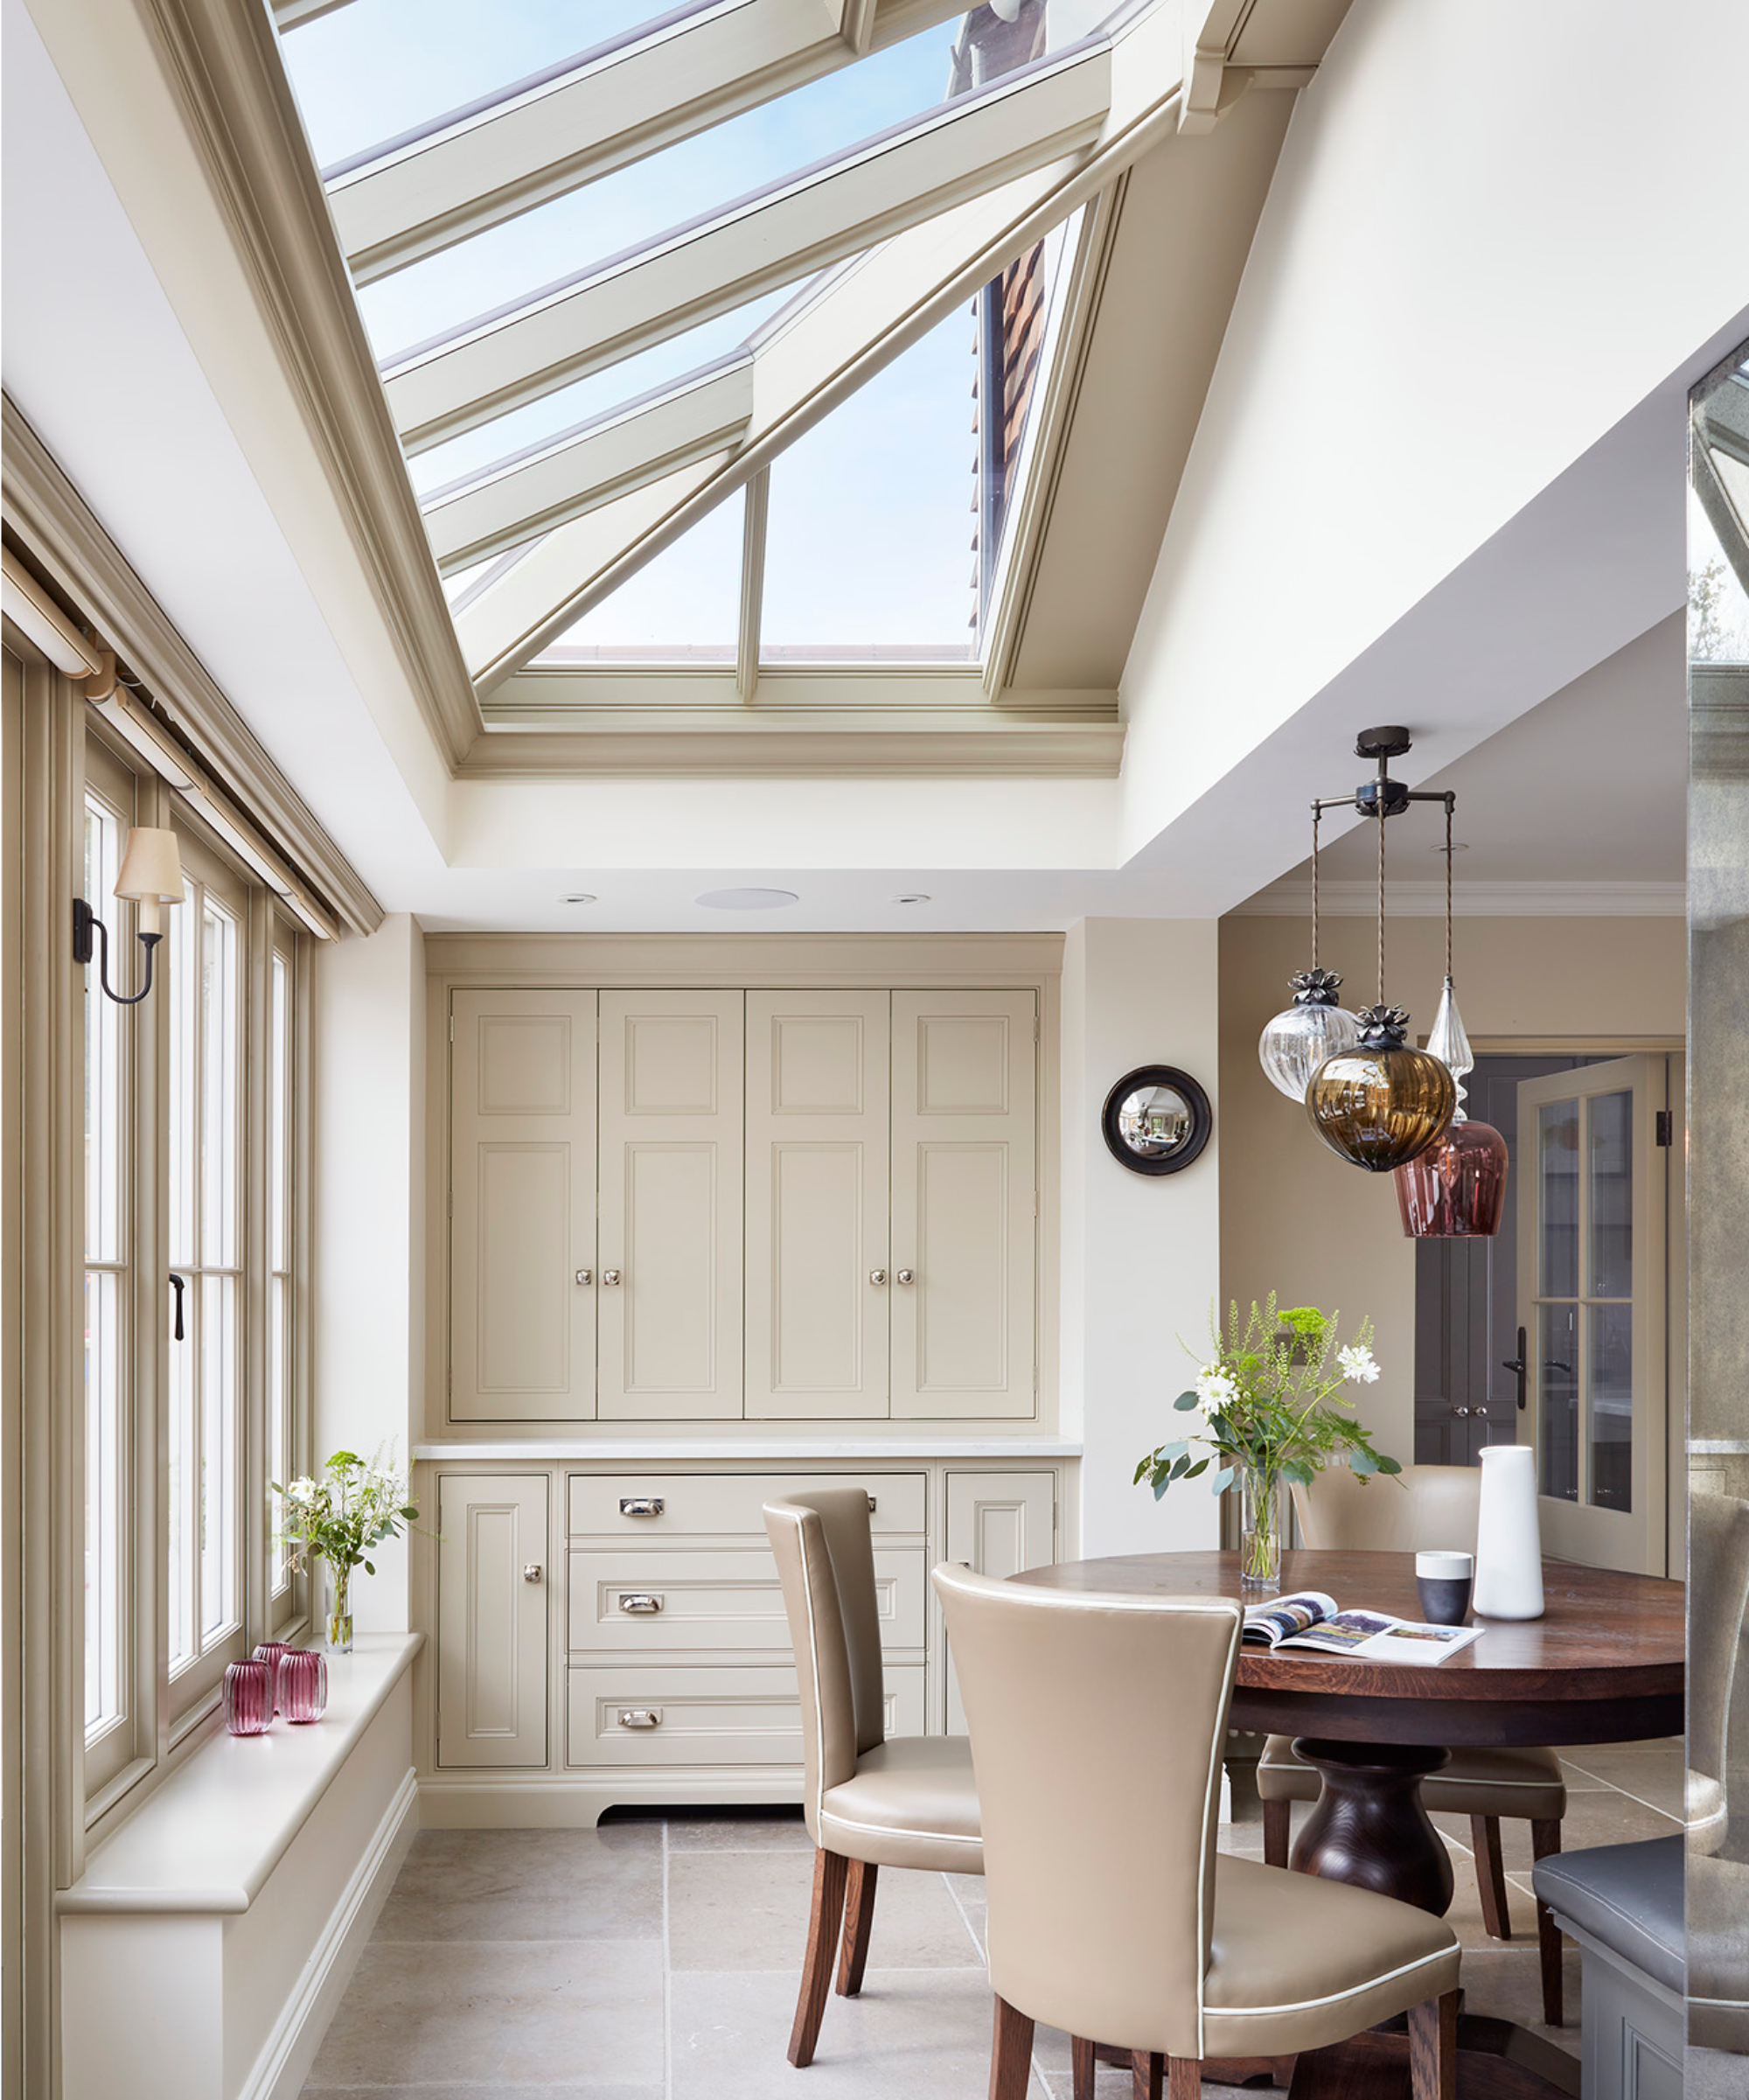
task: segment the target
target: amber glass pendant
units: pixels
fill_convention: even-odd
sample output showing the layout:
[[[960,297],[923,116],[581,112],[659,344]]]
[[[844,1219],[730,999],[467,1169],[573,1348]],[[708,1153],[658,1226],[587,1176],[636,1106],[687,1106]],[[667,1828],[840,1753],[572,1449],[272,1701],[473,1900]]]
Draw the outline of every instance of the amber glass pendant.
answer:
[[[1405,1043],[1407,1011],[1382,1005],[1363,1009],[1358,1016],[1362,1030],[1357,1046],[1328,1057],[1313,1075],[1306,1099],[1313,1126],[1333,1152],[1369,1171],[1387,1173],[1417,1158],[1439,1139],[1451,1122],[1456,1103],[1456,1086],[1449,1069],[1438,1058]]]

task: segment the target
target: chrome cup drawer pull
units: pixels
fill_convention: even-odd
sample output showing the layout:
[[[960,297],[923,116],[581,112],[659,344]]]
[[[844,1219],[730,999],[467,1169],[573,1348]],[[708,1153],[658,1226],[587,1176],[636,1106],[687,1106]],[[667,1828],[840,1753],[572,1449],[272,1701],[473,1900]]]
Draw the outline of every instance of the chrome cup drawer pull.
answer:
[[[621,1593],[617,1600],[619,1612],[634,1615],[652,1615],[660,1612],[663,1607],[663,1600],[660,1596],[642,1593]]]
[[[620,1498],[618,1505],[621,1516],[631,1517],[652,1517],[660,1516],[664,1510],[664,1499],[659,1497],[632,1497]]]
[[[662,1715],[660,1710],[650,1709],[620,1709],[616,1716],[619,1726],[631,1729],[652,1729],[661,1726]]]

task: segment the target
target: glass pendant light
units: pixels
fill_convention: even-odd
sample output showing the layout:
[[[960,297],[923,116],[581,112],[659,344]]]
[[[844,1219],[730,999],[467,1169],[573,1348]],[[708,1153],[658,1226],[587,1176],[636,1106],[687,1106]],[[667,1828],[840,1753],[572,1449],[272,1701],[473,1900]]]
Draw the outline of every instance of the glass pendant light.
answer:
[[[1389,807],[1383,796],[1371,813],[1378,824],[1378,1002],[1357,1015],[1362,1029],[1356,1046],[1327,1057],[1313,1076],[1307,1095],[1307,1114],[1321,1139],[1339,1155],[1370,1172],[1390,1172],[1425,1153],[1447,1129],[1456,1106],[1456,1085],[1450,1071],[1437,1057],[1406,1043],[1407,1010],[1387,1004],[1384,994],[1385,823]]]
[[[1506,1141],[1495,1127],[1467,1118],[1462,1078],[1474,1069],[1474,1058],[1456,1001],[1453,973],[1452,825],[1453,801],[1446,799],[1446,973],[1442,996],[1427,1050],[1447,1065],[1456,1084],[1456,1106],[1450,1127],[1437,1141],[1412,1161],[1398,1168],[1394,1177],[1404,1235],[1415,1238],[1489,1237],[1498,1232],[1502,1212],[1509,1164]]]
[[[1312,1076],[1328,1057],[1354,1046],[1360,1035],[1360,1024],[1355,1015],[1337,1004],[1341,976],[1318,967],[1319,917],[1318,869],[1320,808],[1313,806],[1311,968],[1291,976],[1293,1002],[1267,1023],[1258,1042],[1261,1066],[1277,1089],[1293,1101],[1304,1103]]]

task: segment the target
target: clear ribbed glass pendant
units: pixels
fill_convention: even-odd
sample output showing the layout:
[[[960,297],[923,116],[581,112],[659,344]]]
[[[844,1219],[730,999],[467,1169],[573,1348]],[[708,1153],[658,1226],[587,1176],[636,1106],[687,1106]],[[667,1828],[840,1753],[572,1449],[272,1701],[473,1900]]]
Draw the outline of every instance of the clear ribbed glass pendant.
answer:
[[[1457,1086],[1457,1104],[1453,1120],[1458,1123],[1466,1120],[1464,1077],[1474,1069],[1474,1058],[1455,996],[1453,979],[1449,975],[1445,978],[1441,998],[1425,1048],[1447,1066]]]
[[[1312,1076],[1328,1057],[1355,1046],[1361,1036],[1358,1017],[1336,1003],[1341,980],[1338,973],[1315,969],[1294,973],[1289,981],[1295,994],[1293,1004],[1269,1022],[1263,1032],[1258,1045],[1260,1063],[1272,1083],[1287,1098],[1303,1104]]]

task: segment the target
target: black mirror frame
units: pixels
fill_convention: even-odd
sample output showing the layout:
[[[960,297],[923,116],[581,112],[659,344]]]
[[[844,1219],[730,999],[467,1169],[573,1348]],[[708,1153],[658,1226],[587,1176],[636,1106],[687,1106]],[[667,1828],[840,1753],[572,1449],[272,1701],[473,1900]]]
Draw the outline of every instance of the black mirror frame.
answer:
[[[1179,1068],[1153,1064],[1134,1069],[1118,1080],[1107,1095],[1101,1114],[1101,1128],[1107,1148],[1121,1166],[1143,1176],[1159,1176],[1181,1171],[1199,1158],[1213,1132],[1213,1115],[1209,1096],[1198,1082]],[[1153,1160],[1139,1156],[1125,1145],[1118,1127],[1118,1115],[1124,1101],[1133,1092],[1149,1086],[1167,1086],[1181,1094],[1191,1113],[1191,1129],[1184,1142],[1170,1154]]]

